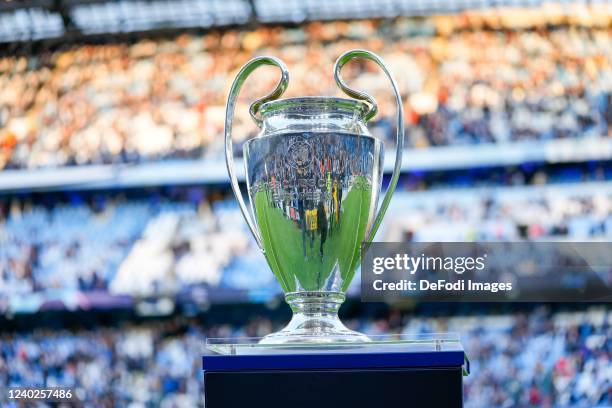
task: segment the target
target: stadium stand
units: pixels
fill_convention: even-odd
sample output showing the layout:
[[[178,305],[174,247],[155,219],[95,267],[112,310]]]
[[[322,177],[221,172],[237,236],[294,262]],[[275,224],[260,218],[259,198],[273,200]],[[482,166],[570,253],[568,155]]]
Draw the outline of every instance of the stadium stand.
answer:
[[[280,56],[291,67],[292,77],[288,95],[338,94],[331,74],[334,58],[343,50],[362,45],[382,55],[397,75],[405,100],[408,142],[412,148],[567,138],[608,137],[612,121],[612,59],[609,52],[610,31],[602,27],[563,26],[531,30],[507,31],[473,30],[460,26],[461,17],[445,19],[335,22],[309,24],[295,28],[262,27],[252,31],[230,31],[157,40],[145,39],[132,43],[64,47],[30,56],[8,56],[0,59],[0,168],[29,168],[189,158],[213,158],[221,155],[225,97],[232,75],[251,55],[268,54]],[[387,116],[393,113],[392,99],[368,64],[352,68],[356,86],[373,92]],[[261,76],[258,87],[247,87],[243,100],[254,100],[263,88],[273,88],[275,72]],[[392,143],[393,125],[389,117],[380,117],[374,126],[374,133]],[[242,139],[253,135],[254,128],[246,114],[234,133]]]
[[[237,69],[253,55],[274,54],[288,63],[292,77],[287,95],[339,94],[332,77],[333,60],[347,48],[367,48],[381,54],[395,72],[404,97],[408,149],[399,188],[377,240],[429,241],[526,240],[609,241],[612,237],[612,11],[610,2],[567,3],[530,0],[391,0],[376,2],[369,0],[200,0],[162,1],[0,0],[0,389],[12,386],[74,386],[86,406],[202,407],[201,353],[205,337],[262,336],[277,329],[282,320],[258,308],[279,305],[279,288],[230,197],[222,157],[225,96]],[[610,305],[568,305],[526,306],[513,310],[463,306],[435,313],[419,305],[414,313],[392,308],[384,316],[349,315],[349,327],[373,335],[459,331],[473,366],[464,388],[467,407],[603,407],[612,405]],[[384,114],[371,125],[374,134],[393,150],[393,101],[373,65],[355,63],[345,68],[351,83],[374,94]],[[243,141],[257,132],[246,112],[246,104],[274,86],[276,72],[258,72],[258,86],[246,86],[235,134]],[[208,310],[238,302],[240,320],[219,324]],[[358,278],[354,281],[349,302],[358,303]],[[62,324],[87,314],[80,324]],[[113,316],[96,320],[108,308]]]
[[[612,403],[609,356],[612,321],[609,310],[596,307],[584,311],[559,312],[537,309],[533,312],[482,316],[444,316],[428,317],[393,314],[382,319],[356,319],[348,321],[351,327],[372,335],[408,332],[413,334],[446,331],[459,331],[471,361],[473,375],[467,377],[465,386],[466,406],[483,408],[507,406],[604,407]],[[228,337],[263,336],[273,328],[272,322],[261,318],[242,325],[207,325],[182,319],[156,323],[129,324],[116,328],[107,328],[51,331],[40,329],[21,334],[0,334],[0,387],[41,384],[74,386],[79,398],[97,406],[143,405],[192,407],[202,405],[202,375],[199,358],[193,358],[201,353],[204,337]]]
[[[278,287],[250,235],[233,199],[220,199],[213,201],[205,188],[176,189],[171,196],[153,192],[139,199],[129,199],[100,194],[88,195],[71,194],[71,201],[48,202],[47,207],[18,199],[6,202],[0,214],[0,298],[54,290],[83,292],[101,290],[138,297],[175,294],[192,286],[203,284],[211,288],[257,291],[268,288],[273,295]],[[469,189],[450,188],[418,192],[397,192],[379,240],[432,242],[443,241],[479,241],[568,240],[573,241],[608,240],[612,239],[612,185],[607,181],[543,186]]]

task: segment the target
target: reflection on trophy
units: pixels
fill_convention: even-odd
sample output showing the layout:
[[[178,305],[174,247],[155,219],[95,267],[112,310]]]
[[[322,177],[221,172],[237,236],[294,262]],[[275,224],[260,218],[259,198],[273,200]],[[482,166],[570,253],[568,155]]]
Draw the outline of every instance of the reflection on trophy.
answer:
[[[261,342],[267,344],[306,343],[369,342],[368,336],[347,329],[338,319],[338,310],[359,263],[362,244],[370,242],[382,220],[398,180],[403,142],[403,122],[401,98],[396,83],[380,58],[368,51],[355,50],[343,54],[335,63],[335,79],[340,88],[353,99],[325,97],[309,97],[278,99],[286,88],[289,80],[287,68],[280,60],[272,57],[258,57],[247,63],[240,71],[233,83],[228,99],[225,130],[227,166],[234,192],[246,221],[285,294],[285,298],[293,312],[293,318],[283,330],[265,337]],[[397,153],[393,175],[381,205],[377,212],[383,170],[383,143],[369,133],[366,123],[377,114],[377,104],[370,95],[347,86],[340,75],[342,67],[354,57],[366,58],[378,64],[390,80],[397,102]],[[267,96],[254,102],[250,108],[251,115],[262,131],[245,143],[244,154],[250,211],[244,202],[233,167],[232,122],[238,93],[247,76],[261,65],[273,65],[281,70],[281,78],[275,90]]]

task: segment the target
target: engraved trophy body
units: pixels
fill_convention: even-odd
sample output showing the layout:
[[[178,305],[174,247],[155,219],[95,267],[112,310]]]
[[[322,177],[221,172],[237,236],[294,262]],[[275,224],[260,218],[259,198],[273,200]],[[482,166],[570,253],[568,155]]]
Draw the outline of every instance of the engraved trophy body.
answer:
[[[338,319],[338,310],[359,263],[362,243],[370,242],[381,222],[396,185],[399,174],[404,134],[401,98],[396,83],[380,58],[366,50],[353,50],[342,55],[335,64],[335,81],[344,92],[355,99],[324,97],[307,97],[279,99],[288,85],[288,71],[281,61],[272,57],[258,57],[250,61],[241,69],[233,83],[228,100],[225,126],[226,160],[233,190],[246,221],[274,274],[280,283],[294,316],[285,328],[262,339],[262,344],[369,342],[368,336],[347,329]],[[383,171],[383,142],[370,134],[365,123],[377,114],[377,103],[366,93],[349,88],[341,78],[340,72],[345,63],[356,57],[368,59],[378,64],[390,80],[397,101],[397,150],[394,171],[381,206],[377,211]],[[242,85],[250,73],[261,65],[272,65],[281,69],[281,78],[274,92],[250,105],[250,114],[262,131],[244,144],[244,157],[250,210],[245,203],[234,171],[232,141],[232,123],[237,97]]]

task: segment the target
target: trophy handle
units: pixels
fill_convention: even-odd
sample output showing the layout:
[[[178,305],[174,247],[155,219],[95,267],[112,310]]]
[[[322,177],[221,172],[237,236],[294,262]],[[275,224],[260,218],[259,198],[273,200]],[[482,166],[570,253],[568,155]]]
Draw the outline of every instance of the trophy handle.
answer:
[[[288,86],[289,76],[287,67],[280,59],[268,56],[261,56],[252,59],[245,64],[240,70],[233,82],[229,93],[226,107],[225,126],[225,148],[226,164],[231,183],[232,189],[239,204],[240,209],[245,220],[259,247],[263,250],[263,244],[259,230],[249,214],[247,207],[242,195],[234,169],[233,154],[232,129],[233,121],[238,94],[247,78],[254,70],[263,65],[270,65],[278,67],[281,72],[281,77],[275,89],[270,93],[252,103],[249,110],[251,116],[260,128],[262,124],[262,119],[257,116],[260,106],[266,102],[276,99],[282,95]]]
[[[397,149],[394,167],[391,179],[379,210],[365,241],[367,243],[371,242],[380,226],[398,182],[402,159],[404,136],[404,130],[403,107],[401,96],[396,82],[392,75],[381,58],[368,50],[357,49],[346,52],[339,57],[335,63],[334,76],[336,82],[340,89],[349,96],[363,101],[369,106],[369,110],[364,113],[364,122],[370,120],[377,114],[378,110],[376,102],[372,96],[364,92],[349,87],[344,81],[341,76],[341,69],[346,63],[355,58],[364,58],[374,62],[381,68],[389,80],[392,86],[395,95],[397,107],[397,130],[396,143]]]

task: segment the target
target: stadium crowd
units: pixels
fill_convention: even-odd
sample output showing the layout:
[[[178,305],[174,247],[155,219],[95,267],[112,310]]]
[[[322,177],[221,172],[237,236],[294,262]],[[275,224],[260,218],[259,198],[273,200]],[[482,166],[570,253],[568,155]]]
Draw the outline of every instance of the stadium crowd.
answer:
[[[287,63],[292,78],[286,96],[325,94],[340,95],[331,75],[334,59],[349,48],[367,48],[381,55],[395,74],[404,96],[408,146],[415,148],[452,145],[589,137],[612,137],[612,39],[611,14],[570,18],[547,13],[514,15],[492,11],[482,18],[466,15],[308,23],[295,26],[244,28],[98,44],[64,45],[27,54],[0,56],[0,170],[220,157],[223,147],[224,104],[228,87],[238,68],[254,55],[276,55]],[[43,299],[48,293],[98,292],[139,296],[174,295],[189,287],[237,290],[277,289],[278,285],[250,235],[233,199],[208,187],[124,191],[0,196],[0,311],[10,316],[14,303]],[[220,325],[194,318],[180,317],[59,330],[33,327],[26,331],[0,330],[0,390],[10,386],[71,386],[85,406],[135,406],[188,407],[203,406],[201,356],[205,337],[259,337],[279,328],[278,323],[260,315],[247,322],[251,305],[243,305],[245,324]],[[570,312],[537,308],[502,314],[411,315],[394,312],[383,318],[348,319],[349,327],[372,335],[459,332],[471,362],[472,374],[465,379],[466,407],[600,407],[612,405],[612,317],[609,306],[594,306],[584,310],[576,306]],[[605,172],[583,184],[508,187],[501,184],[526,184],[520,169],[500,183],[495,172],[487,168],[487,188],[475,187],[476,179],[468,178],[469,189],[444,188],[410,193],[414,174],[403,176],[378,239],[387,241],[612,240],[612,184]],[[393,144],[393,103],[387,83],[372,64],[354,63],[345,68],[350,83],[375,95],[382,112],[372,125],[373,134]],[[245,105],[268,91],[277,81],[277,73],[268,69],[245,86],[234,134],[242,141],[256,133]],[[556,181],[552,171],[534,175],[533,185]],[[12,406],[1,393],[0,406]]]
[[[70,201],[33,204],[29,201],[17,199],[0,204],[0,299],[46,290],[83,291],[100,290],[139,296],[174,294],[191,285],[254,290],[277,287],[264,258],[256,247],[237,208],[235,200],[199,187],[176,189],[173,193],[150,192],[139,198],[126,198],[116,194],[85,196],[73,192]],[[444,189],[410,193],[403,191],[396,192],[379,238],[384,241],[409,241],[434,242],[438,241],[607,240],[612,239],[612,184],[594,183],[536,187],[511,187],[503,189]]]
[[[612,405],[612,370],[611,363],[612,316],[609,309],[593,307],[587,311],[553,312],[542,308],[529,311],[498,315],[461,315],[437,317],[417,317],[394,312],[387,317],[374,320],[349,320],[350,327],[373,335],[398,333],[413,334],[450,331],[459,332],[471,363],[471,374],[465,378],[466,407],[603,407]],[[95,331],[81,330],[74,331],[37,329],[29,333],[0,333],[0,388],[11,386],[74,386],[78,398],[88,406],[133,406],[190,407],[203,405],[201,359],[205,337],[262,336],[273,330],[273,324],[267,319],[259,317],[242,326],[219,325],[205,326],[194,320],[178,319],[154,323],[129,324],[118,328],[99,328]],[[0,405],[11,407],[5,395],[0,395]]]
[[[183,286],[193,283],[206,283],[211,286],[227,285],[238,288],[246,286],[254,288],[267,285],[271,277],[255,273],[254,277],[242,272],[255,248],[243,226],[243,221],[233,202],[218,200],[211,205],[202,188],[181,191],[175,200],[153,193],[140,200],[127,199],[115,196],[96,196],[87,201],[78,194],[72,195],[70,202],[52,204],[49,208],[26,201],[15,200],[5,206],[0,205],[0,298],[43,290],[74,291],[109,290],[113,292],[140,295],[175,293]],[[253,256],[255,264],[260,263],[258,270],[265,270],[265,261]],[[236,273],[222,274],[223,269],[236,270]]]
[[[397,77],[404,98],[408,146],[418,147],[572,137],[609,136],[612,131],[612,65],[610,16],[605,13],[592,22],[556,21],[556,27],[544,19],[525,27],[517,17],[517,29],[499,30],[484,29],[482,21],[461,15],[420,19],[400,18],[396,20],[311,23],[295,27],[260,27],[252,30],[224,31],[162,39],[144,39],[131,43],[66,46],[29,55],[0,57],[0,168],[30,168],[97,163],[135,162],[168,158],[201,158],[221,154],[225,98],[230,83],[238,68],[255,54],[279,55],[290,67],[291,81],[287,96],[340,94],[331,78],[334,59],[349,48],[366,48],[381,54]],[[374,133],[393,142],[393,104],[388,85],[374,67],[367,64],[350,64],[346,73],[356,87],[375,94],[383,114],[373,126]],[[247,84],[242,101],[252,101],[273,87],[278,75],[271,70],[256,74],[258,86]],[[240,109],[234,134],[241,140],[253,135],[255,130],[245,108]]]
[[[612,195],[604,188],[597,192],[566,191],[561,187],[547,191],[511,189],[488,192],[477,191],[462,191],[460,195],[454,190],[425,192],[416,194],[397,194],[391,207],[389,217],[394,217],[387,225],[384,241],[395,241],[410,240],[424,242],[440,242],[491,241],[554,240],[585,241],[601,239],[609,239],[612,235]]]

